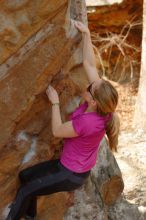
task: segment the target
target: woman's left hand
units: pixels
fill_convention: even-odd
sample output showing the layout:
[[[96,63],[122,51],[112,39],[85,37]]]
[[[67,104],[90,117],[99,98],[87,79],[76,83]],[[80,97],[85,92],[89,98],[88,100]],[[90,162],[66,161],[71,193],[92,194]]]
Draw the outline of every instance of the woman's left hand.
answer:
[[[49,85],[46,91],[46,93],[48,97],[52,104],[55,103],[59,103],[59,97],[57,92],[53,87]]]
[[[72,21],[74,25],[80,32],[85,33],[90,33],[89,28],[84,24],[82,22],[73,20],[74,21]]]

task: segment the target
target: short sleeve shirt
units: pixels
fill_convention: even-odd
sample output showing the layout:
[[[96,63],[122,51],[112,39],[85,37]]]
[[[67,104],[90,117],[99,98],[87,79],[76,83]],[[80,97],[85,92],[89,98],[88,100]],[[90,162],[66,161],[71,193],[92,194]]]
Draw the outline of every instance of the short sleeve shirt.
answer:
[[[97,155],[100,142],[102,139],[105,133],[105,127],[111,116],[111,115],[102,116],[98,114],[95,112],[85,112],[88,106],[88,102],[85,102],[81,105],[71,114],[70,119],[74,128],[74,129],[78,135],[77,137],[69,138],[65,138],[64,141],[64,145],[60,160],[63,165],[69,169],[75,172],[80,173],[85,172],[91,169],[96,163]]]

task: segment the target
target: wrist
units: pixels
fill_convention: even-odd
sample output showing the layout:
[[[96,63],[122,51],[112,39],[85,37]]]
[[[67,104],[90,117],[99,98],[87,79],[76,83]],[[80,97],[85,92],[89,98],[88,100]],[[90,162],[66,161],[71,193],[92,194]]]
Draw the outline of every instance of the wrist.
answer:
[[[52,105],[59,105],[61,103],[57,102],[56,103],[52,103]]]
[[[85,32],[82,32],[83,36],[90,36],[90,31],[89,30]]]

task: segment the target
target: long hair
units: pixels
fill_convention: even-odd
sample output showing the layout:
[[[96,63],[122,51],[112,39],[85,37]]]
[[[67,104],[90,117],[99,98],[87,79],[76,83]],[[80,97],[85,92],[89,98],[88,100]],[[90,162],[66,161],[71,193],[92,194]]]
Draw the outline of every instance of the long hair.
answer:
[[[109,145],[112,151],[113,151],[117,152],[118,140],[119,133],[120,129],[120,121],[117,113],[115,111],[112,116],[112,118],[109,122],[106,127],[106,133],[108,140]]]
[[[103,115],[103,116],[109,114],[107,113],[112,113],[112,117],[108,122],[106,126],[106,133],[111,150],[116,151],[117,151],[118,139],[119,132],[120,122],[118,115],[115,112],[118,102],[118,93],[114,86],[108,81],[104,79],[102,79],[102,81],[100,85],[94,92],[94,96],[96,100],[97,104],[97,110],[98,114]]]

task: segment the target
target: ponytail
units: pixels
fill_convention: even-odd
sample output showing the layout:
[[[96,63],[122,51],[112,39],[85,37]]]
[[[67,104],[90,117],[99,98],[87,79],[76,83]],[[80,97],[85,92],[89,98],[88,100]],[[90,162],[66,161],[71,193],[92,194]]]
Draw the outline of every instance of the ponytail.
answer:
[[[120,123],[119,116],[118,117],[117,113],[114,112],[112,116],[112,118],[108,123],[106,127],[106,133],[108,140],[109,145],[112,151],[118,152],[117,151],[118,139],[120,127]]]

